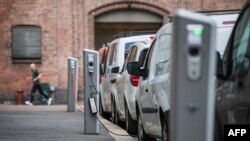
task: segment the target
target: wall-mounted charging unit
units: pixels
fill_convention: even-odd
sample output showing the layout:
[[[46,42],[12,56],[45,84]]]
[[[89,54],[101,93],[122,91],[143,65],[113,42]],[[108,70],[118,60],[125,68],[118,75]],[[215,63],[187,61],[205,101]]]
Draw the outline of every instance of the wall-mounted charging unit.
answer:
[[[215,98],[215,65],[216,67],[215,58],[215,41],[216,37],[215,30],[215,25],[212,19],[204,15],[195,13],[181,9],[176,14],[174,17],[173,40],[173,59],[171,79],[172,84],[171,88],[172,98],[170,120],[170,141],[213,141],[213,134]]]
[[[67,111],[70,112],[75,112],[76,110],[77,99],[78,93],[78,72],[79,68],[78,63],[79,65],[78,60],[77,58],[69,57],[68,58],[68,87],[67,102],[68,106],[67,104]]]
[[[97,120],[97,116],[99,104],[99,94],[98,96],[99,90],[99,56],[98,52],[93,50],[85,49],[83,52],[84,60],[83,58],[84,63],[83,61],[84,81],[84,119],[85,117],[84,124],[84,130],[85,134],[99,134],[99,124]]]

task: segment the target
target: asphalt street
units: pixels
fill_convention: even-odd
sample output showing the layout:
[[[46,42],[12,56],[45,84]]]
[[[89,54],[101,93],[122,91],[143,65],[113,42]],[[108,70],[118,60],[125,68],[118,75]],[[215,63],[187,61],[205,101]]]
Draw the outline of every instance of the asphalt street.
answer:
[[[106,130],[100,125],[100,135],[84,135],[84,116],[82,112],[76,112],[68,113],[64,111],[41,111],[43,110],[37,111],[24,111],[26,110],[20,111],[10,110],[8,111],[0,110],[0,141],[115,141]],[[4,109],[2,104],[0,106],[1,108]]]

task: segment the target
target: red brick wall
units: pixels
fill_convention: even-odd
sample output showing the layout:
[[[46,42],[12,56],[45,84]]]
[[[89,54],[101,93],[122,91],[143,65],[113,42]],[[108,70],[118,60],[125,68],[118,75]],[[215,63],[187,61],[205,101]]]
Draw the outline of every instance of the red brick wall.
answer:
[[[58,33],[57,10],[53,9],[58,7],[57,2],[48,0],[42,1],[33,1],[29,0],[27,1],[17,0],[13,1],[9,0],[2,0],[1,3],[4,10],[5,16],[1,18],[0,29],[1,33],[0,40],[0,47],[1,49],[0,56],[2,56],[0,62],[1,66],[0,83],[0,94],[5,96],[9,99],[14,99],[14,92],[18,87],[22,87],[27,90],[29,86],[27,86],[26,81],[24,77],[30,74],[30,70],[28,68],[29,64],[12,64],[11,55],[11,28],[12,26],[25,24],[30,25],[36,25],[41,26],[42,32],[42,61],[41,69],[43,71],[50,71],[51,75],[57,75],[58,71],[57,67],[57,58],[58,50],[57,37]],[[47,76],[48,78],[44,77],[54,85],[58,83],[57,77],[52,77]],[[46,67],[51,64],[54,67]]]
[[[72,51],[79,46],[75,46],[76,34],[81,33],[76,31],[76,25],[73,21],[74,11],[72,11],[73,4],[71,0],[20,0],[1,0],[1,13],[5,16],[1,16],[0,31],[1,31],[0,42],[0,46],[1,50],[0,55],[2,56],[0,60],[1,67],[0,82],[0,95],[4,95],[6,99],[13,99],[17,87],[21,87],[27,91],[29,91],[31,83],[26,81],[23,77],[30,75],[29,64],[16,64],[12,63],[11,56],[11,27],[17,25],[36,25],[41,26],[42,32],[42,44],[41,48],[42,54],[42,63],[38,65],[41,71],[41,72],[45,73],[42,81],[48,82],[52,85],[56,86],[63,90],[67,89],[66,88],[67,72],[67,65],[66,61],[68,56],[72,56],[76,51]]]
[[[80,84],[82,87],[82,50],[85,48],[94,48],[94,17],[99,14],[117,9],[128,8],[133,8],[145,10],[153,12],[164,17],[164,22],[167,22],[169,15],[172,15],[174,10],[179,7],[184,7],[195,10],[211,10],[234,9],[241,8],[245,0],[0,0],[0,64],[0,102],[4,100],[11,100],[15,99],[15,92],[18,87],[23,87],[28,93],[31,83],[22,78],[30,74],[30,72],[28,64],[13,64],[11,58],[11,27],[17,25],[24,25],[24,24],[41,26],[42,32],[42,63],[38,65],[41,71],[45,73],[42,81],[47,82],[59,88],[58,97],[65,97],[67,82],[67,56],[73,56],[80,59]]]

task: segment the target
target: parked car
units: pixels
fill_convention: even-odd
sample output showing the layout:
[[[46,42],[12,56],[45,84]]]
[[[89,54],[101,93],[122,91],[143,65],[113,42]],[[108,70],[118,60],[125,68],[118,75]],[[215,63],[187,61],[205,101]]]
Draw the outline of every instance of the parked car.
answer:
[[[127,71],[127,66],[128,62],[137,61],[139,61],[141,68],[143,64],[149,47],[150,46],[152,41],[148,41],[150,42],[138,42],[132,45],[132,46],[121,71],[117,76],[115,88],[117,92],[117,98],[113,99],[117,101],[113,101],[112,103],[115,103],[116,107],[112,107],[118,112],[112,114],[114,119],[117,118],[116,121],[117,122],[121,120],[121,121],[125,121],[125,126],[128,133],[132,134],[136,134],[137,132],[137,125],[136,120],[137,122],[135,103],[135,93],[138,86],[139,76],[137,76],[129,75]]]
[[[104,64],[105,58],[106,54],[107,55],[109,47],[101,47],[98,52],[99,52],[99,62],[100,64]]]
[[[141,36],[122,37],[115,40],[111,42],[104,66],[104,78],[101,82],[100,87],[100,97],[100,107],[104,113],[111,113],[111,102],[112,98],[117,98],[117,97],[113,95],[116,95],[116,93],[113,87],[113,83],[116,78],[117,74],[122,70],[122,67],[126,58],[131,47],[135,42],[142,41],[146,41],[150,39],[154,35],[139,35]],[[112,94],[113,96],[111,97]]]
[[[228,13],[224,14],[220,13],[220,14],[209,15],[209,17],[210,17],[215,21],[216,25],[216,31],[217,37],[216,44],[217,50],[221,56],[223,55],[228,41],[234,26],[239,14],[239,12],[237,11],[232,12],[234,13]]]
[[[104,78],[104,69],[105,71],[104,66],[106,60],[107,52],[108,54],[109,47],[103,47],[99,49],[99,56],[100,70],[100,81],[98,82],[102,83],[101,82]]]
[[[229,124],[229,125],[234,124],[250,124],[250,84],[249,79],[250,75],[249,71],[250,67],[250,20],[250,0],[247,1],[240,14],[229,40],[228,44],[227,44],[225,53],[222,60],[218,56],[218,62],[222,62],[218,65],[220,72],[216,74],[219,75],[218,80],[216,108],[216,137],[217,141],[224,141],[224,125]],[[222,74],[219,73],[222,72]]]
[[[138,62],[132,62],[127,64],[128,72],[132,75],[140,75],[139,88],[136,95],[136,100],[138,131],[138,141],[149,140],[154,140],[157,138],[162,138],[163,141],[168,140],[168,126],[169,114],[171,99],[171,83],[170,79],[171,75],[171,63],[172,29],[172,25],[171,23],[164,26],[158,31],[156,35],[156,39],[153,43],[148,52],[144,65],[141,69]],[[217,44],[221,45],[225,44],[228,40],[228,35],[226,35],[232,28],[224,25],[224,30],[220,30],[221,26],[217,24],[217,33],[225,33],[223,34],[219,34],[220,39]],[[234,15],[226,19],[222,18],[218,19],[218,23],[229,20],[231,21],[235,20]],[[210,15],[212,18],[218,15]],[[229,15],[225,14],[226,18]],[[221,47],[216,48],[220,49]],[[221,48],[225,48],[224,46]]]
[[[172,24],[170,23],[165,25],[158,31],[156,35],[156,39],[152,44],[147,54],[143,67],[141,69],[139,62],[131,62],[127,64],[127,69],[130,75],[140,76],[139,83],[139,87],[137,91],[136,98],[136,106],[138,133],[138,141],[152,140],[156,140],[152,137],[159,138],[162,136],[162,126],[164,126],[163,130],[168,130],[167,129],[168,117],[168,112],[170,108],[170,95],[171,97],[170,88],[170,78],[169,80],[170,74],[171,50],[171,46]],[[164,131],[164,137],[166,132]]]
[[[99,83],[100,82],[99,90],[100,96],[100,100],[101,98],[101,93],[103,93],[103,90],[102,83],[105,79],[104,77],[106,64],[107,56],[109,49],[109,47],[103,47],[99,49],[99,53],[100,69],[100,79]],[[99,112],[103,117],[107,118],[111,115],[103,110],[102,102],[103,101],[99,100],[100,104],[99,102]]]

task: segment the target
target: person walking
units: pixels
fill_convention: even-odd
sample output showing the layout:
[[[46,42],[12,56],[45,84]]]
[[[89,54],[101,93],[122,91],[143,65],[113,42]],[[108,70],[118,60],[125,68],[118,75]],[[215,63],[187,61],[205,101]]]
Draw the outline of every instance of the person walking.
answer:
[[[33,106],[33,101],[36,90],[38,90],[40,94],[44,96],[47,100],[47,104],[50,105],[51,105],[52,99],[53,98],[51,98],[45,94],[43,90],[42,89],[40,82],[40,79],[42,76],[39,72],[34,63],[32,63],[31,65],[30,63],[30,68],[32,72],[32,76],[25,79],[30,80],[32,79],[33,83],[32,89],[31,92],[31,96],[30,101],[26,101],[25,104],[31,106]]]

